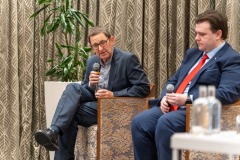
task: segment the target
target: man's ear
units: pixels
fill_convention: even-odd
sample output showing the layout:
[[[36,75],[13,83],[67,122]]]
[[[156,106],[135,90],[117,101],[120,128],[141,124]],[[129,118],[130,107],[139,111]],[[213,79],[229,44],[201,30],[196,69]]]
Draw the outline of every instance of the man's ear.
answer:
[[[219,30],[217,31],[216,32],[217,39],[222,39],[222,30]]]
[[[114,36],[111,36],[109,39],[110,43],[113,44],[114,44],[115,40]]]

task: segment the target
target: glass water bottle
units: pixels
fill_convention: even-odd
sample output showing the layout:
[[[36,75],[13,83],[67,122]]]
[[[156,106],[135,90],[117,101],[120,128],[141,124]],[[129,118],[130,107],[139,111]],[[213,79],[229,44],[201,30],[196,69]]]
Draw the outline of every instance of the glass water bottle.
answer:
[[[205,131],[209,129],[209,111],[207,95],[207,87],[205,86],[200,86],[199,89],[199,97],[193,101],[192,110],[192,119],[191,132],[195,134],[201,134],[207,132]]]
[[[222,105],[221,103],[215,96],[216,91],[215,86],[208,86],[208,100],[210,112],[211,112],[210,117],[210,127],[211,133],[216,133],[220,132],[221,128],[221,111]]]

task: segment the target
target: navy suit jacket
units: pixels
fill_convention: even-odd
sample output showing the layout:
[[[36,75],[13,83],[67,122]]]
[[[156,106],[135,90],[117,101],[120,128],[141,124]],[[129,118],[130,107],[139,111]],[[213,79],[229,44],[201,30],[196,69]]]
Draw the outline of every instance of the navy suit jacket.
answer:
[[[138,58],[134,54],[127,52],[121,51],[120,49],[114,48],[113,53],[113,55],[111,63],[111,67],[109,76],[108,87],[107,89],[113,92],[114,96],[126,96],[143,97],[147,96],[150,92],[150,85],[147,76],[144,72],[139,62]],[[87,65],[86,69],[85,78],[82,84],[84,86],[93,93],[94,92],[93,88],[89,87],[89,77],[90,73],[93,69],[93,64],[95,63],[99,63],[100,65],[100,58],[96,55],[92,55],[87,61]]]
[[[216,88],[216,97],[220,100],[222,104],[229,104],[235,102],[240,96],[240,54],[234,50],[232,48],[227,42],[201,69],[195,76],[192,80],[189,88],[188,95],[193,95],[193,100],[199,97],[199,93],[198,91],[199,85],[214,85]],[[166,85],[169,84],[173,84],[175,87],[174,92],[175,92],[192,67],[198,60],[202,55],[203,52],[196,48],[192,48],[187,51],[181,65],[177,71],[172,78],[168,80],[164,88],[161,97],[150,102],[152,108],[154,106],[159,106],[161,101],[162,97],[166,95]]]

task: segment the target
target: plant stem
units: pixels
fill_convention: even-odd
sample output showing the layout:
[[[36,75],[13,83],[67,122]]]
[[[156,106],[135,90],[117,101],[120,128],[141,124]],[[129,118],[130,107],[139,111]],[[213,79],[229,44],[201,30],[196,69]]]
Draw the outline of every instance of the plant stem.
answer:
[[[65,32],[64,35],[67,47],[69,45],[68,36],[67,32],[66,34]],[[67,51],[68,55],[67,55],[68,57],[71,53],[70,48],[66,49],[69,51]]]

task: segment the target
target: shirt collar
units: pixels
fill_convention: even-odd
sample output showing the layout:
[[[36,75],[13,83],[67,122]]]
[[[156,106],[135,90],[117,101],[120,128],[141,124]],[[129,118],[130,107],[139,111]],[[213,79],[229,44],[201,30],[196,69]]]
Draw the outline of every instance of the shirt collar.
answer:
[[[114,52],[112,50],[112,54],[110,59],[105,63],[104,64],[102,60],[100,60],[100,65],[102,66],[111,64],[112,59]]]
[[[216,48],[207,53],[207,54],[210,60],[214,55],[215,57],[215,54],[226,44],[225,40],[223,43]],[[205,52],[204,53],[205,55]]]

